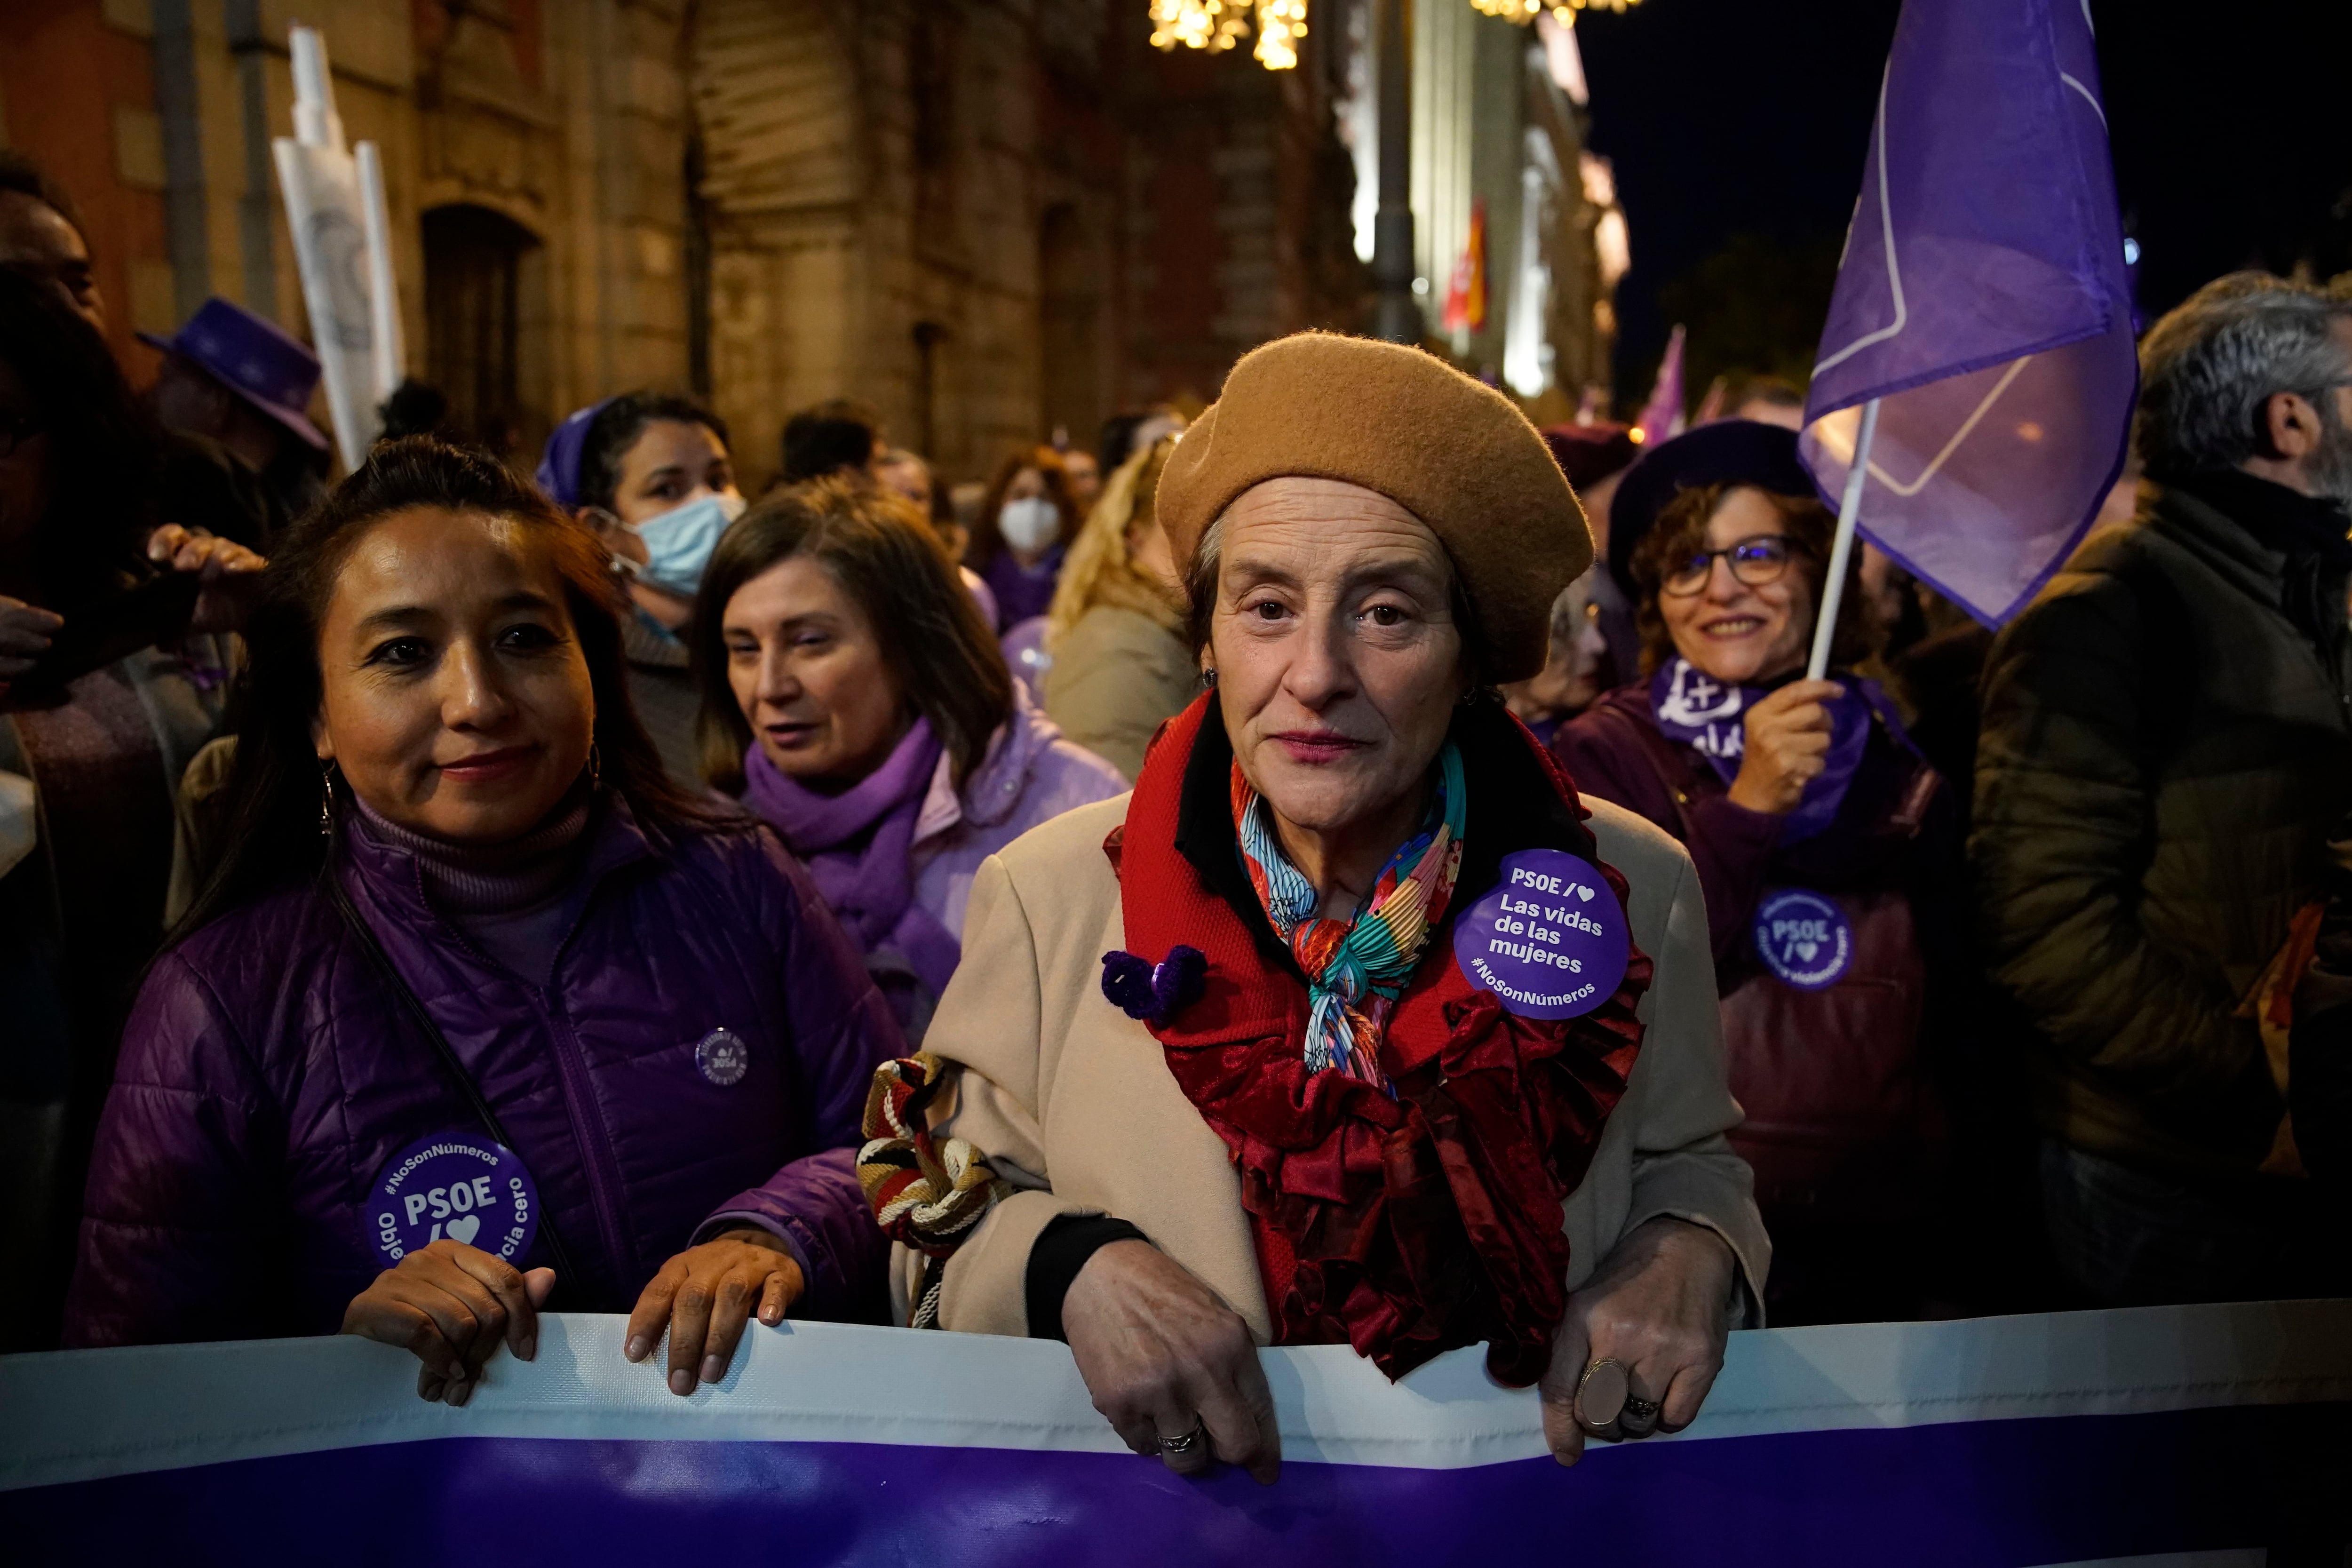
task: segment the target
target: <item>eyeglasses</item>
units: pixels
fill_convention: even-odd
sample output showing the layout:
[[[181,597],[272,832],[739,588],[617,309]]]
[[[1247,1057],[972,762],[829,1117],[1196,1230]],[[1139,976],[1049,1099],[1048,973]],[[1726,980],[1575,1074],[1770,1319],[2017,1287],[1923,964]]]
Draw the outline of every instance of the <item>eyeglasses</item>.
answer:
[[[1696,552],[1664,574],[1661,592],[1675,596],[1687,596],[1702,592],[1711,576],[1714,561],[1719,557],[1726,561],[1736,582],[1756,588],[1778,582],[1785,573],[1794,546],[1786,535],[1759,535],[1741,540],[1724,549]]]
[[[26,416],[0,410],[0,458],[10,458],[25,440],[42,433],[46,427],[37,420]]]

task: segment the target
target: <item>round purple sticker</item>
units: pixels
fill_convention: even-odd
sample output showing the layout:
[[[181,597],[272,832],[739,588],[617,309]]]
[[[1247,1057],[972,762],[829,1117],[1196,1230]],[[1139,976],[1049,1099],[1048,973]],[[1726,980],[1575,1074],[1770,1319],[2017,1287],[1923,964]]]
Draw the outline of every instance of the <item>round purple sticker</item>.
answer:
[[[514,1152],[477,1132],[446,1131],[416,1142],[391,1159],[372,1185],[364,1222],[368,1241],[388,1264],[396,1264],[407,1254],[446,1237],[519,1265],[529,1251],[540,1221],[539,1199],[530,1173]]]
[[[750,1064],[750,1047],[729,1028],[719,1027],[712,1031],[698,1043],[694,1053],[698,1069],[707,1081],[718,1087],[731,1087],[740,1082],[748,1072]]]
[[[1759,901],[1752,930],[1754,946],[1766,969],[1782,983],[1801,990],[1822,990],[1836,984],[1850,969],[1853,954],[1853,930],[1842,909],[1828,897],[1801,888],[1771,890]]]
[[[1627,968],[1630,952],[1629,925],[1610,883],[1591,864],[1566,852],[1538,847],[1506,857],[1495,889],[1465,911],[1455,923],[1454,944],[1457,964],[1473,985],[1493,991],[1507,1010],[1527,1017],[1570,1018],[1593,1010],[1614,993]]]

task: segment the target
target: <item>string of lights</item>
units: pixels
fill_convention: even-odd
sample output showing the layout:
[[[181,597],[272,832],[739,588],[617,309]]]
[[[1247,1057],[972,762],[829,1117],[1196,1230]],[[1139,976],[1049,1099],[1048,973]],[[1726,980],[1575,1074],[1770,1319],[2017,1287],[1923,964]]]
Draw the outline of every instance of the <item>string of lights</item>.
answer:
[[[1242,0],[1228,5],[1224,0],[1151,0],[1150,15],[1154,26],[1150,41],[1163,51],[1181,47],[1218,54],[1231,48],[1251,30]],[[1299,10],[1304,11],[1304,0],[1299,0]]]
[[[1469,0],[1474,7],[1483,14],[1501,17],[1520,25],[1531,24],[1538,15],[1548,9],[1561,25],[1572,25],[1575,13],[1586,10],[1603,10],[1622,14],[1641,0]]]
[[[1180,47],[1213,53],[1224,52],[1255,31],[1255,58],[1269,70],[1290,69],[1298,63],[1298,41],[1307,35],[1309,0],[1150,0],[1150,42],[1164,52]],[[1525,26],[1548,9],[1561,25],[1572,25],[1576,13],[1589,9],[1622,13],[1642,0],[1469,0],[1476,11]]]

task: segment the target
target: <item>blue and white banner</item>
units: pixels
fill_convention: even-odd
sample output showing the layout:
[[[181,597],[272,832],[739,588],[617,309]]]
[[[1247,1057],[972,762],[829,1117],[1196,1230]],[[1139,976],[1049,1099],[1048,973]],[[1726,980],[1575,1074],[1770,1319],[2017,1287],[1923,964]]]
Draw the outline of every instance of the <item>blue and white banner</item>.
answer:
[[[1700,1423],[1679,1436],[1594,1450],[1572,1471],[1544,1455],[1535,1396],[1489,1384],[1475,1350],[1443,1357],[1393,1386],[1343,1347],[1266,1352],[1285,1447],[1281,1480],[1264,1489],[1236,1472],[1183,1481],[1117,1444],[1058,1343],[814,1324],[751,1331],[726,1381],[682,1400],[665,1392],[661,1363],[624,1363],[619,1317],[548,1317],[534,1363],[500,1357],[467,1409],[424,1405],[405,1354],[346,1338],[57,1353],[0,1359],[0,1556],[12,1563],[627,1563],[1151,1564],[1762,1563],[2042,1564],[2132,1562],[2179,1568],[2261,1563],[2268,1542],[2341,1529],[2352,1486],[2352,1302],[2305,1302],[1738,1333]]]

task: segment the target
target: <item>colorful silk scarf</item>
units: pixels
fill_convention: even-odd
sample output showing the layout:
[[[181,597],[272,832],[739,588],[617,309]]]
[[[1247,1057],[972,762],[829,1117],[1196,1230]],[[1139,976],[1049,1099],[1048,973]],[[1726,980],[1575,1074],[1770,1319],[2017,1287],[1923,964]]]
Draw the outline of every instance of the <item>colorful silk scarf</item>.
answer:
[[[1387,862],[1362,910],[1350,921],[1318,918],[1319,895],[1281,851],[1269,808],[1234,765],[1231,777],[1232,806],[1239,847],[1255,890],[1276,932],[1289,946],[1308,983],[1310,1009],[1303,1053],[1309,1074],[1333,1067],[1393,1094],[1378,1058],[1390,1015],[1433,929],[1441,921],[1460,868],[1467,795],[1460,752],[1450,739],[1441,752],[1439,784],[1423,826]]]

